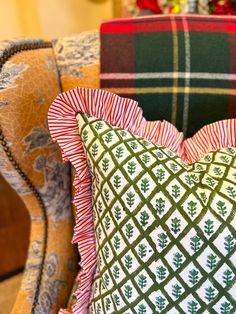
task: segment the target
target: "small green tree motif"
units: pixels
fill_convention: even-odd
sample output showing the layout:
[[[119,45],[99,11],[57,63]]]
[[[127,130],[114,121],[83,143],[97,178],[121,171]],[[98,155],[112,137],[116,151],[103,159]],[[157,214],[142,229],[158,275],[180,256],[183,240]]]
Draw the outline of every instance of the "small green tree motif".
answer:
[[[145,194],[149,189],[149,180],[146,178],[145,178],[141,180],[141,189]]]
[[[129,300],[132,296],[132,292],[133,288],[129,285],[126,285],[124,288],[125,295]]]
[[[227,269],[228,270],[224,271],[223,276],[223,281],[227,287],[228,286],[232,283],[233,276],[233,272],[231,270]]]
[[[110,227],[110,223],[111,219],[108,215],[106,216],[105,217],[105,227],[107,231]]]
[[[189,271],[189,280],[192,285],[195,285],[199,280],[199,271],[198,271],[194,269],[193,269]]]
[[[134,227],[129,223],[125,225],[127,226],[125,228],[126,234],[126,236],[130,239],[133,235],[133,231]]]
[[[85,129],[82,133],[82,139],[84,143],[86,143],[88,139],[88,131],[86,130]]]
[[[165,171],[162,169],[157,169],[156,173],[157,181],[158,183],[163,181],[165,178]]]
[[[197,311],[198,303],[196,303],[196,302],[192,300],[193,301],[188,302],[188,313],[193,314],[195,314]]]
[[[141,212],[140,217],[140,224],[144,227],[148,224],[149,216],[149,215],[146,211],[142,211],[144,212]]]
[[[165,200],[164,200],[160,197],[161,198],[157,198],[156,201],[155,208],[157,211],[160,216],[164,211],[165,207]]]
[[[102,165],[103,171],[107,172],[106,171],[108,170],[109,166],[109,160],[106,158],[102,160]]]
[[[132,266],[133,260],[131,256],[130,255],[126,255],[125,258],[125,265],[127,269],[130,269]]]
[[[131,175],[135,173],[136,169],[136,163],[132,161],[128,162],[128,173]]]
[[[236,199],[236,191],[234,187],[230,187],[230,186],[226,188],[226,190],[229,196],[233,198],[234,199]]]
[[[229,302],[226,302],[222,303],[220,308],[221,312],[220,314],[226,314],[230,313],[230,311],[231,307]]]
[[[102,211],[102,203],[99,199],[97,203],[98,204],[97,207],[98,212],[101,213]]]
[[[114,178],[114,183],[113,183],[115,188],[118,189],[121,185],[121,177],[117,175],[115,175]]]
[[[229,252],[231,252],[234,248],[235,243],[234,242],[234,238],[233,236],[229,234],[229,235],[224,238],[225,241],[224,244],[225,249]]]
[[[222,176],[223,174],[223,172],[220,167],[215,167],[214,166],[213,171],[216,176]]]
[[[180,195],[180,187],[179,186],[175,184],[174,186],[173,184],[171,191],[172,189],[172,195],[174,198],[178,198]]]
[[[178,171],[178,167],[175,163],[171,163],[170,165],[170,169],[174,172],[177,172]]]
[[[106,188],[104,188],[104,196],[106,201],[108,202],[110,197],[109,196],[109,190]]]
[[[180,228],[181,224],[181,220],[176,217],[172,219],[171,220],[171,229],[174,233],[175,234],[179,233],[181,229]]]
[[[98,153],[98,146],[95,142],[92,146],[92,156],[95,157]]]
[[[196,252],[200,249],[200,244],[201,240],[199,236],[196,235],[196,236],[190,238],[191,242],[190,241],[190,246],[193,251]]]
[[[223,217],[225,216],[227,212],[227,208],[225,204],[226,203],[219,200],[216,204],[217,206],[217,210],[219,211],[219,215],[220,213]]]
[[[192,179],[191,175],[185,175],[185,180],[188,185],[192,186],[194,183],[193,179]]]
[[[213,178],[209,177],[207,177],[206,179],[206,183],[209,184],[207,185],[213,188],[215,187],[215,182]]]
[[[109,286],[110,279],[108,275],[108,274],[105,273],[103,278],[104,282],[104,283],[106,287]]]
[[[139,244],[138,249],[138,253],[141,258],[145,257],[147,252],[147,246],[143,244]]]
[[[159,159],[162,159],[163,157],[163,153],[159,151],[158,152],[157,150],[156,155]]]
[[[119,158],[123,157],[124,152],[124,148],[120,146],[118,147],[117,148],[115,154],[116,157]]]
[[[114,209],[114,213],[116,220],[120,220],[121,218],[121,208],[118,206],[117,205]]]
[[[191,218],[192,218],[196,215],[197,203],[192,201],[191,201],[187,203],[188,207],[187,205],[188,212]]]
[[[131,141],[130,146],[133,150],[136,150],[138,148],[138,144],[136,142],[132,142]]]
[[[229,154],[234,155],[235,155],[235,152],[233,148],[226,148],[226,150]]]
[[[105,139],[106,143],[110,143],[112,141],[113,135],[113,134],[109,132],[109,133],[106,134]]]
[[[100,227],[98,227],[97,232],[97,236],[99,240],[101,239],[101,235],[102,231]]]
[[[195,167],[196,170],[198,171],[202,171],[204,169],[201,165],[197,164]]]
[[[102,311],[101,307],[102,306],[98,303],[96,306],[96,314],[101,314],[101,309]]]
[[[229,163],[230,160],[229,159],[227,156],[221,156],[220,158],[222,162],[227,163]]]
[[[138,314],[146,314],[147,312],[146,306],[144,304],[140,304],[138,307]]]
[[[215,289],[210,286],[211,287],[206,288],[205,291],[205,298],[210,302],[214,300],[215,296]]]
[[[110,254],[109,249],[109,248],[106,244],[104,247],[104,255],[107,260],[109,257],[109,252]]]
[[[113,243],[114,247],[116,250],[120,248],[120,243],[121,241],[118,235],[114,236],[114,242]]]
[[[126,194],[127,198],[126,196],[126,201],[129,207],[133,207],[131,206],[134,205],[135,194],[131,192],[129,192]]]
[[[168,150],[166,150],[166,153],[171,157],[175,156],[174,155],[172,151]]]
[[[110,310],[111,305],[111,301],[110,298],[106,298],[105,305],[105,307],[107,311]]]
[[[162,234],[158,234],[158,244],[161,248],[165,248],[167,245],[168,240],[167,239],[167,235],[164,233],[160,233]]]
[[[210,270],[214,269],[215,268],[217,263],[216,260],[217,256],[213,254],[211,254],[207,256],[207,267],[211,269]]]
[[[207,199],[206,193],[205,192],[201,192],[200,195],[201,198],[204,203],[206,203]]]
[[[103,125],[104,124],[100,121],[98,121],[97,123],[96,121],[95,128],[97,130],[98,130],[102,129]]]
[[[115,302],[118,307],[120,304],[120,297],[116,294],[115,293],[114,298]]]
[[[214,231],[214,221],[213,221],[209,219],[206,221],[205,220],[204,231],[209,237]]]
[[[208,155],[204,157],[204,161],[209,162],[211,162],[211,157],[212,156]]]
[[[161,296],[158,296],[156,299],[156,303],[155,301],[157,309],[161,311],[165,308],[165,305],[166,299]]]
[[[115,279],[118,279],[120,275],[120,271],[119,267],[115,265],[113,268],[113,272],[112,272]]]
[[[173,264],[174,264],[176,268],[178,268],[182,265],[183,261],[183,254],[182,254],[178,252],[176,252],[175,254],[174,252],[173,259]]]
[[[146,164],[150,162],[150,156],[146,154],[143,154],[142,159],[142,161]]]
[[[138,284],[142,289],[146,287],[147,283],[147,277],[142,274],[138,276]]]
[[[172,286],[172,295],[177,299],[179,298],[182,293],[182,287],[177,284],[176,284]]]
[[[121,129],[120,134],[122,137],[126,137],[127,136],[127,132],[123,130],[122,131]]]
[[[160,280],[164,280],[165,279],[167,274],[166,273],[166,267],[165,269],[162,265],[158,267],[157,266],[156,272],[157,276]]]
[[[150,143],[148,141],[144,140],[142,140],[142,144],[146,147],[150,145]]]

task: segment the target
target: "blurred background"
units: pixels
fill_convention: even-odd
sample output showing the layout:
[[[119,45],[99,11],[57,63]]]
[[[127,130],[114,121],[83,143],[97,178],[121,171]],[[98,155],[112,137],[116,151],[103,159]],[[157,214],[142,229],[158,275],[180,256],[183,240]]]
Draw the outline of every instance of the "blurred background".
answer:
[[[135,7],[135,0],[47,0],[0,0],[0,19],[1,23],[0,32],[0,40],[16,37],[42,37],[46,39],[56,38],[54,37],[69,35],[80,31],[98,29],[101,21],[121,16],[127,16],[133,13],[132,11]]]
[[[97,29],[101,21],[101,20],[113,18],[114,12],[114,4],[112,0],[6,0],[0,0],[0,19],[1,23],[0,32],[0,40],[14,37],[25,36],[42,37],[47,39],[72,34],[84,30]]]

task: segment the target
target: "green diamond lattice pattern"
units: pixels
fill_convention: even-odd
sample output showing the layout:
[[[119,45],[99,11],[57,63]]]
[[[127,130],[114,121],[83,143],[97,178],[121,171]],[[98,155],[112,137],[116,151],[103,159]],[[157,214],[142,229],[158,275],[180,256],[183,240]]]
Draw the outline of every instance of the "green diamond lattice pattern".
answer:
[[[192,165],[185,165],[176,154],[167,149],[153,144],[127,131],[113,127],[103,121],[79,113],[77,117],[93,180],[94,216],[98,258],[98,265],[94,283],[94,296],[92,300],[91,313],[111,313],[140,314],[163,313],[174,314],[215,313],[219,314],[236,313],[236,199],[236,148],[228,148],[207,154],[204,158]]]

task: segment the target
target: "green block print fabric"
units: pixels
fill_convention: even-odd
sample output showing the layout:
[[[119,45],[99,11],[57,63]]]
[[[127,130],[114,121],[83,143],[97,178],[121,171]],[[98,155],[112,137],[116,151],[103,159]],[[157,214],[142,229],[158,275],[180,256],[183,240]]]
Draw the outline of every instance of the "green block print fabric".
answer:
[[[219,314],[236,313],[236,219],[235,215],[236,205],[236,148],[224,148],[207,154],[200,160],[191,165],[185,164],[176,153],[152,143],[125,130],[110,125],[103,121],[84,114],[78,114],[77,118],[80,132],[92,177],[92,188],[97,254],[97,271],[94,279],[92,304],[89,313],[111,313],[140,314],[163,313],[174,314],[215,313]]]

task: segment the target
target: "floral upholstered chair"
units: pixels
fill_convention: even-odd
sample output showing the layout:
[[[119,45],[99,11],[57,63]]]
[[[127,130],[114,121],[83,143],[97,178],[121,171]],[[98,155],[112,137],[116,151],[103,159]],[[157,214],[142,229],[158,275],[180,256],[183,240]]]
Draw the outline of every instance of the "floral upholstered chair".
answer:
[[[61,91],[70,89],[78,85],[99,87],[99,48],[98,33],[82,33],[72,37],[57,39],[53,43],[35,39],[25,39],[0,42],[0,122],[1,126],[0,135],[1,142],[0,153],[0,167],[1,173],[6,180],[16,191],[22,199],[28,209],[31,219],[31,230],[28,257],[20,290],[12,313],[55,313],[62,307],[66,307],[78,269],[78,257],[77,248],[71,244],[74,221],[71,200],[71,172],[68,164],[62,163],[60,150],[56,144],[52,143],[47,126],[47,115],[48,109],[53,100]]]

